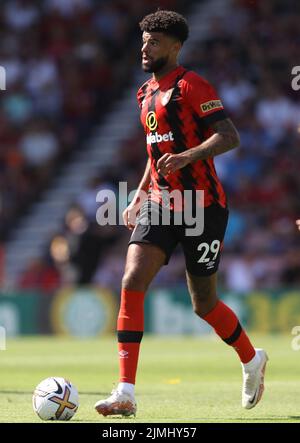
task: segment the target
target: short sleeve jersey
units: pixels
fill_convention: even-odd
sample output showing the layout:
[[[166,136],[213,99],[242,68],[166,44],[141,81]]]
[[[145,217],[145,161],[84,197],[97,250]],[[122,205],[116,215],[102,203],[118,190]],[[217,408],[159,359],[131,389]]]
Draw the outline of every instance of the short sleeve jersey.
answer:
[[[204,206],[216,204],[226,207],[226,195],[216,173],[213,158],[198,161],[174,172],[166,176],[159,175],[157,171],[157,162],[161,156],[167,153],[177,154],[200,144],[211,136],[214,132],[211,126],[214,122],[225,119],[226,115],[221,102],[214,88],[203,78],[195,72],[186,70],[183,66],[179,66],[158,81],[152,78],[142,85],[138,91],[137,96],[138,103],[141,110],[141,120],[146,136],[148,153],[151,163],[151,180],[150,191],[158,192],[163,188],[170,192],[175,189],[182,191],[187,190],[204,190]]]

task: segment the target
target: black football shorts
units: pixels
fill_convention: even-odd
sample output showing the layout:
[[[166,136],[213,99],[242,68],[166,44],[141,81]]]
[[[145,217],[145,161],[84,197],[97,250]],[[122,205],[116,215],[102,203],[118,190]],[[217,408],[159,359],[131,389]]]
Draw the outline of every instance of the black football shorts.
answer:
[[[165,264],[168,264],[171,255],[178,243],[182,246],[185,257],[187,271],[193,275],[200,276],[207,276],[216,272],[218,268],[225,233],[228,220],[228,209],[218,205],[214,205],[204,208],[204,219],[202,233],[195,235],[187,235],[189,229],[193,228],[193,225],[186,225],[184,222],[180,224],[175,220],[173,211],[170,211],[170,223],[162,222],[162,206],[148,199],[143,205],[137,219],[136,224],[130,239],[129,244],[139,243],[156,245],[162,249],[166,255],[166,260]]]

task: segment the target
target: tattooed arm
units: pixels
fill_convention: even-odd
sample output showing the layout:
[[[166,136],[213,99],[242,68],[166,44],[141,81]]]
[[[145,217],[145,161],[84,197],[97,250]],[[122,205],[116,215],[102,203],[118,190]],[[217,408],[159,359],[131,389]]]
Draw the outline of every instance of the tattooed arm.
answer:
[[[193,148],[187,150],[179,154],[164,154],[159,160],[157,164],[158,168],[158,172],[164,175],[172,173],[178,169],[182,168],[190,163],[193,163],[199,160],[205,160],[228,151],[238,146],[240,142],[239,135],[234,125],[230,119],[226,118],[211,125],[215,133],[201,144]]]
[[[211,125],[215,132],[214,134],[200,145],[193,148],[185,152],[190,159],[190,163],[193,163],[198,160],[204,160],[208,158],[216,156],[228,151],[238,146],[240,142],[239,134],[236,129],[231,120],[229,118],[221,120]]]

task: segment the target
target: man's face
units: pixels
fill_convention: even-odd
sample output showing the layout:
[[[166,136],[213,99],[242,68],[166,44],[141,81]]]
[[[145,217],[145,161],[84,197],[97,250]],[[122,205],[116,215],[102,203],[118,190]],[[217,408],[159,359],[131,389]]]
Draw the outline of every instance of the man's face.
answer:
[[[143,32],[143,43],[141,51],[142,53],[142,69],[146,72],[150,72],[155,73],[160,71],[168,64],[169,60],[176,60],[177,55],[180,45],[174,38],[163,33],[159,32]]]

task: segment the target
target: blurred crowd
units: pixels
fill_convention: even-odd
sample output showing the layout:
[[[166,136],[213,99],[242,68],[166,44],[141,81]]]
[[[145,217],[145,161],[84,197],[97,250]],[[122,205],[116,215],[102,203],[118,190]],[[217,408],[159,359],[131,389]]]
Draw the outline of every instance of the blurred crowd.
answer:
[[[129,49],[134,47],[138,33],[136,24],[141,16],[150,9],[150,1],[100,0],[2,0],[0,11],[0,65],[6,69],[6,91],[1,93],[0,120],[0,239],[6,238],[11,227],[50,182],[53,175],[58,173],[60,167],[82,143],[88,136],[92,127],[101,121],[103,103],[107,112],[110,104],[117,97],[128,80],[134,51]]]
[[[200,45],[187,44],[187,57],[185,66],[198,72],[216,86],[227,112],[237,127],[241,137],[241,147],[215,159],[217,170],[229,197],[230,217],[220,271],[220,283],[225,290],[247,291],[257,289],[300,286],[300,234],[294,222],[300,216],[300,110],[299,93],[291,88],[291,67],[299,65],[300,21],[300,4],[295,0],[280,1],[274,0],[233,0],[225,20],[216,14],[211,21],[207,39]],[[39,2],[20,0],[10,0],[2,11],[2,37],[7,43],[2,45],[0,65],[9,64],[9,90],[2,102],[0,117],[0,157],[1,203],[8,220],[19,210],[27,199],[36,198],[36,183],[46,186],[56,164],[70,155],[70,151],[78,147],[94,123],[100,119],[102,100],[112,101],[127,78],[131,68],[139,62],[139,34],[136,24],[145,13],[153,10],[153,3],[146,1],[129,1],[47,0]],[[133,131],[131,139],[122,148],[122,169],[94,177],[67,213],[62,231],[53,239],[46,257],[31,263],[21,278],[20,286],[24,288],[36,287],[51,290],[63,284],[92,282],[119,290],[130,232],[123,227],[99,227],[95,219],[97,190],[104,188],[115,189],[119,181],[127,181],[129,190],[136,187],[144,170],[146,158],[144,134],[139,128]],[[184,261],[179,249],[171,259],[169,266],[162,269],[153,284],[177,285],[185,280]],[[180,11],[179,2],[170,0],[159,4]]]

